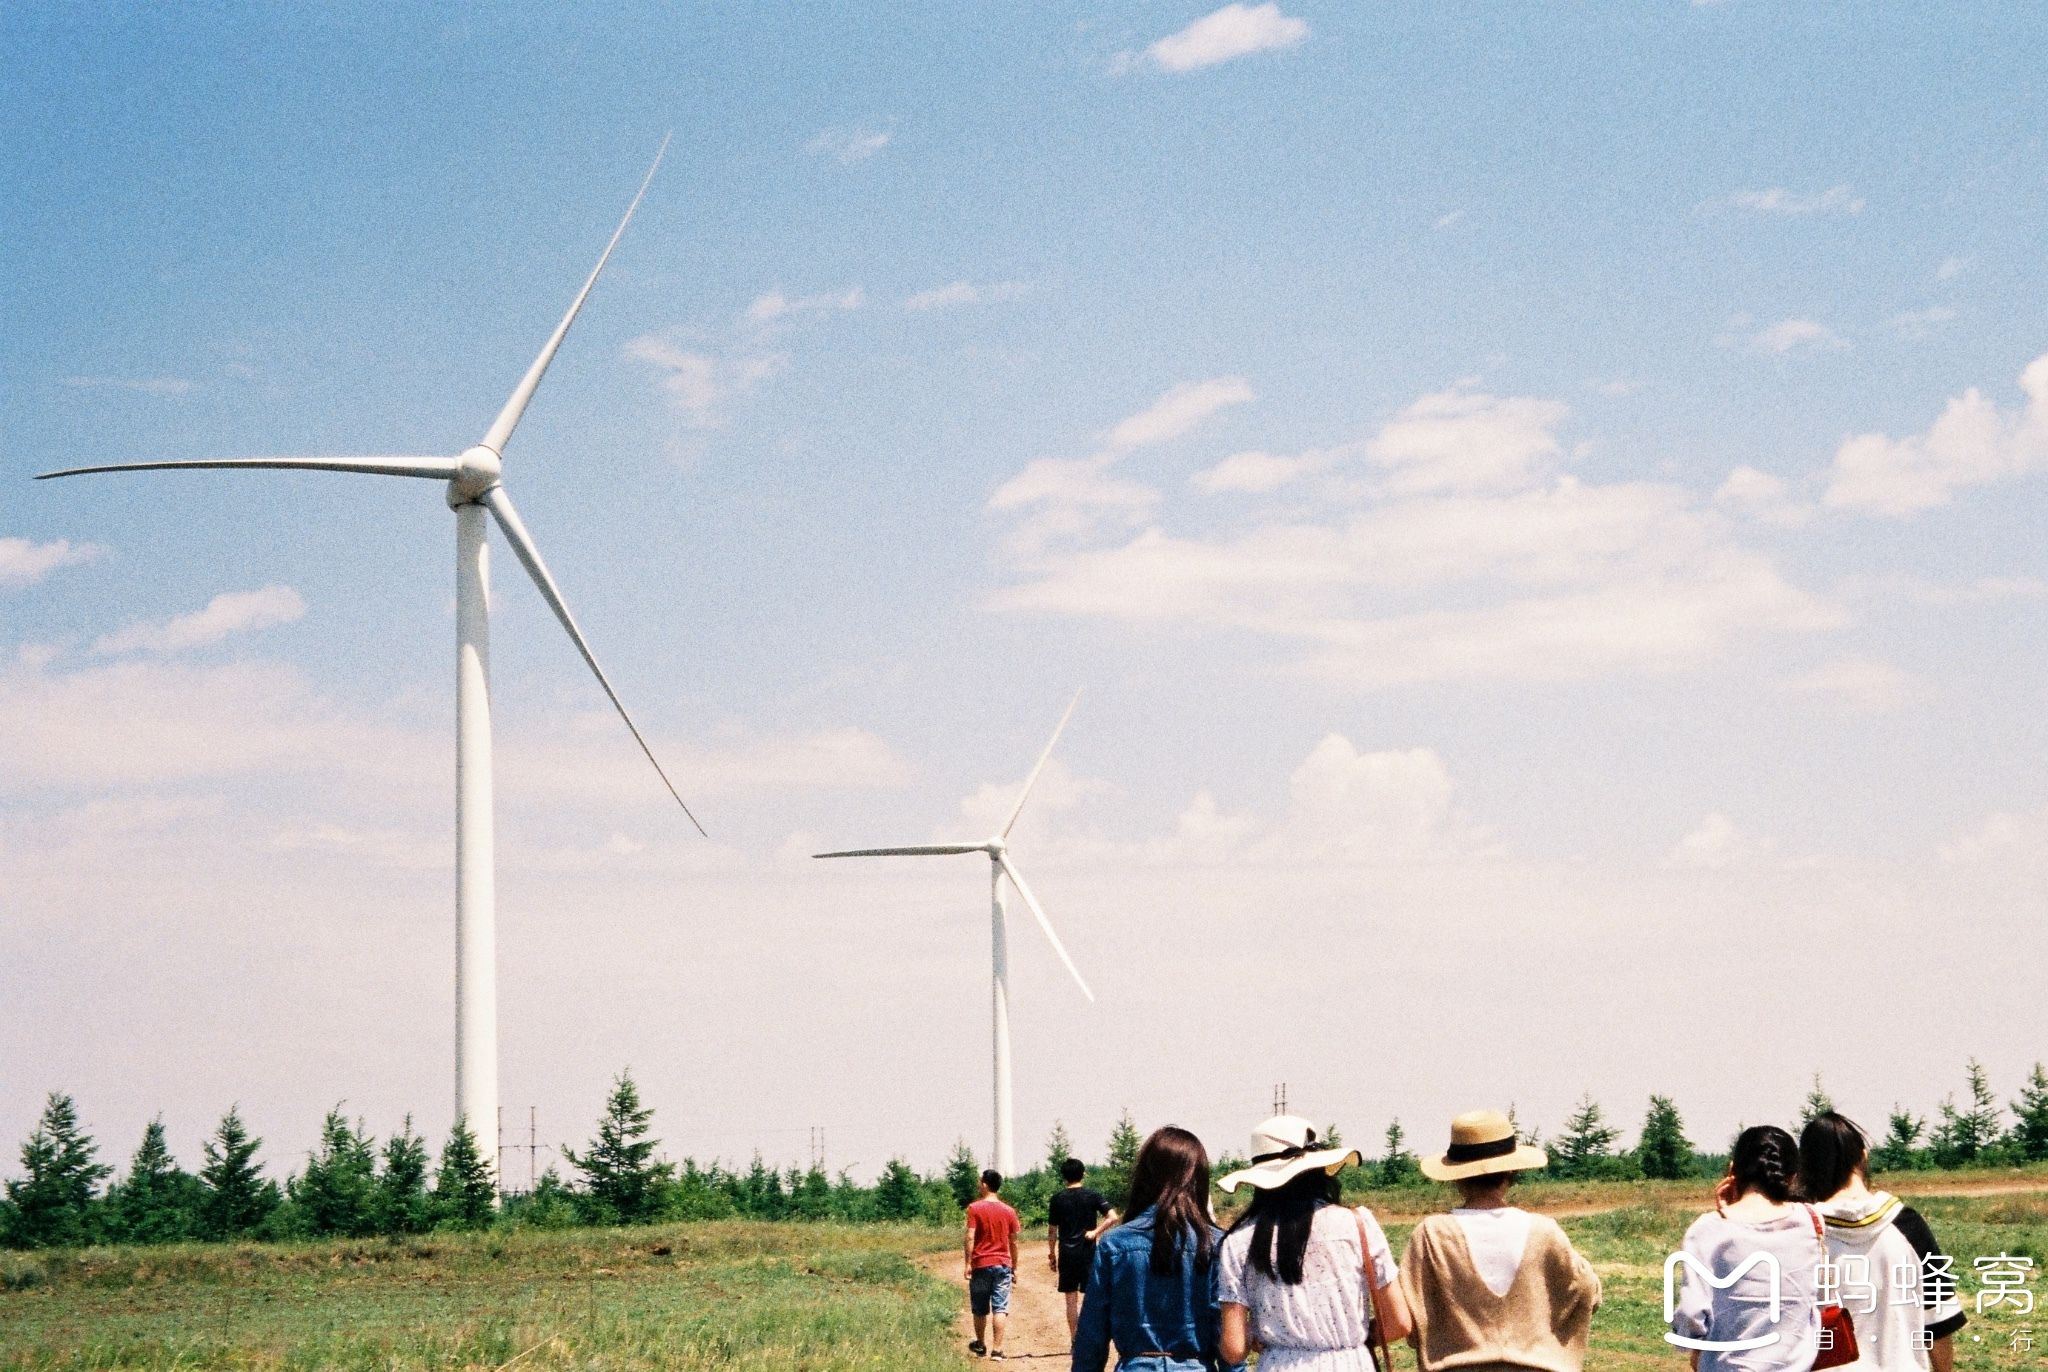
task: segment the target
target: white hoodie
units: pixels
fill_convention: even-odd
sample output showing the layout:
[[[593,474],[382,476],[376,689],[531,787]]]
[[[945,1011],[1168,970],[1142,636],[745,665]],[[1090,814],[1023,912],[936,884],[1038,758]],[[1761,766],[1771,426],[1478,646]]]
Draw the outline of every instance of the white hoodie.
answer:
[[[1938,1276],[1948,1265],[1923,1217],[1888,1193],[1879,1191],[1839,1196],[1817,1207],[1824,1219],[1830,1259],[1837,1268],[1832,1296],[1850,1310],[1859,1349],[1858,1360],[1850,1366],[1862,1372],[1925,1372],[1931,1365],[1922,1338],[1937,1339],[1954,1334],[1965,1322],[1952,1275],[1945,1283]]]

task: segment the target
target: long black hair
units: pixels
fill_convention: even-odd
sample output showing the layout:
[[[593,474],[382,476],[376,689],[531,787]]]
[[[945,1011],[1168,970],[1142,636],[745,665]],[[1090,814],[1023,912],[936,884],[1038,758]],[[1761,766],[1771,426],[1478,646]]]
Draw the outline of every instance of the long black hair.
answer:
[[[1214,1256],[1214,1236],[1209,1218],[1210,1162],[1206,1149],[1193,1133],[1172,1125],[1156,1129],[1142,1144],[1133,1168],[1126,1211],[1131,1217],[1152,1209],[1153,1238],[1150,1265],[1155,1275],[1172,1275],[1178,1270],[1185,1244],[1193,1240],[1196,1268],[1206,1268]]]
[[[1248,1224],[1253,1227],[1249,1255],[1251,1266],[1262,1275],[1291,1286],[1303,1281],[1304,1261],[1316,1211],[1340,1199],[1340,1185],[1335,1175],[1314,1167],[1277,1187],[1256,1190],[1248,1207],[1233,1224],[1232,1233]]]
[[[1732,1149],[1730,1167],[1738,1198],[1753,1191],[1761,1193],[1773,1202],[1785,1203],[1796,1195],[1796,1177],[1799,1161],[1799,1148],[1789,1132],[1775,1125],[1760,1125],[1745,1129],[1737,1138]]]
[[[1867,1164],[1868,1150],[1867,1137],[1858,1124],[1831,1109],[1816,1116],[1806,1124],[1799,1139],[1797,1181],[1799,1194],[1808,1201],[1819,1202],[1832,1198]]]

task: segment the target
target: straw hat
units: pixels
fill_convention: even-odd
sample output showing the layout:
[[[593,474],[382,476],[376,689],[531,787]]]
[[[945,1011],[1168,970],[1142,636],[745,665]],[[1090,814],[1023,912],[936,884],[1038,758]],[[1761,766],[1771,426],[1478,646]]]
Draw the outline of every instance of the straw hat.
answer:
[[[1238,1186],[1247,1184],[1259,1189],[1275,1188],[1314,1168],[1331,1175],[1361,1160],[1358,1151],[1340,1147],[1318,1146],[1317,1131],[1306,1118],[1282,1114],[1265,1121],[1253,1129],[1250,1154],[1253,1165],[1224,1177],[1218,1184],[1225,1192],[1234,1192]]]
[[[1440,1158],[1421,1158],[1420,1169],[1429,1179],[1446,1182],[1486,1175],[1537,1170],[1547,1167],[1548,1157],[1542,1149],[1520,1142],[1512,1123],[1499,1111],[1481,1110],[1458,1115],[1452,1122],[1450,1145]]]

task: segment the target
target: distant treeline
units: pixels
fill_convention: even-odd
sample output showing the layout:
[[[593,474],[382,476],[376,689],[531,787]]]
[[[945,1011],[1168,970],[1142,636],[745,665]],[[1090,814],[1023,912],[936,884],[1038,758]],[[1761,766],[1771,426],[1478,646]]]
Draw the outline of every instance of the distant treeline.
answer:
[[[337,1108],[324,1119],[318,1145],[282,1184],[266,1175],[257,1140],[232,1108],[205,1142],[203,1166],[189,1173],[169,1154],[160,1118],[148,1125],[124,1175],[112,1181],[69,1096],[54,1092],[19,1155],[23,1176],[6,1181],[0,1207],[0,1246],[13,1248],[412,1235],[436,1229],[559,1228],[727,1218],[954,1223],[974,1195],[981,1164],[963,1141],[937,1176],[921,1176],[900,1158],[891,1159],[871,1186],[817,1166],[776,1168],[756,1157],[745,1170],[658,1160],[651,1118],[629,1073],[614,1080],[594,1136],[583,1150],[563,1149],[569,1179],[550,1166],[529,1193],[501,1194],[490,1160],[466,1124],[459,1120],[434,1160],[408,1121],[381,1145]],[[2007,1166],[2048,1160],[2048,1074],[2038,1062],[2007,1112],[1974,1059],[1968,1064],[1966,1101],[1950,1096],[1930,1118],[1895,1107],[1872,1146],[1872,1165],[1883,1171]],[[1550,1140],[1528,1131],[1551,1155],[1546,1177],[1568,1180],[1707,1177],[1719,1173],[1726,1154],[1697,1150],[1671,1097],[1652,1095],[1634,1147],[1619,1148],[1620,1133],[1588,1094]],[[1003,1193],[1030,1224],[1042,1224],[1061,1162],[1075,1153],[1064,1126],[1054,1126],[1042,1164],[1005,1182]],[[1420,1183],[1416,1157],[1398,1120],[1388,1126],[1379,1153],[1343,1178],[1349,1191]],[[1127,1112],[1112,1132],[1089,1180],[1115,1203],[1124,1196],[1142,1136]],[[1817,1076],[1801,1113],[1807,1119],[1833,1107]],[[1215,1162],[1218,1176],[1244,1162],[1226,1152]]]

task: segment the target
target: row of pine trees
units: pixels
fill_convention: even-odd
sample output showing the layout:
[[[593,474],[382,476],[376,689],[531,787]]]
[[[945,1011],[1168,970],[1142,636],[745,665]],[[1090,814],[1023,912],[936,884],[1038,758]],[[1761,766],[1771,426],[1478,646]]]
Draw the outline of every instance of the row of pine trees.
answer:
[[[207,1139],[199,1171],[185,1171],[169,1153],[160,1119],[149,1123],[125,1173],[114,1179],[68,1096],[53,1093],[20,1154],[23,1176],[6,1181],[0,1205],[0,1248],[414,1235],[438,1229],[476,1230],[498,1225],[555,1228],[729,1218],[950,1223],[973,1198],[981,1165],[962,1141],[937,1177],[922,1177],[901,1158],[890,1159],[872,1186],[814,1167],[777,1169],[756,1158],[746,1170],[661,1160],[651,1118],[629,1073],[615,1079],[589,1146],[562,1152],[574,1175],[566,1180],[551,1166],[531,1193],[501,1196],[491,1161],[465,1123],[458,1121],[435,1159],[409,1122],[380,1144],[338,1108],[329,1112],[305,1165],[280,1182],[266,1175],[257,1140],[232,1108]],[[2048,1160],[2048,1073],[2037,1063],[2007,1113],[1975,1060],[1967,1066],[1967,1101],[1947,1100],[1931,1120],[1895,1107],[1872,1154],[1878,1171],[2017,1165]],[[1632,1148],[1590,1095],[1582,1099],[1554,1138],[1528,1137],[1548,1147],[1551,1177],[1572,1180],[1702,1177],[1719,1172],[1726,1155],[1696,1149],[1671,1098],[1654,1094]],[[1004,1195],[1030,1223],[1041,1223],[1062,1162],[1075,1151],[1064,1126],[1054,1126],[1042,1165],[1006,1182]],[[1418,1161],[1398,1120],[1389,1125],[1381,1153],[1345,1177],[1351,1190],[1419,1183]],[[1117,1204],[1126,1192],[1142,1136],[1127,1112],[1111,1133],[1089,1181]],[[1817,1076],[1802,1109],[1802,1122],[1833,1106]],[[1216,1160],[1217,1175],[1243,1164],[1227,1153]]]

